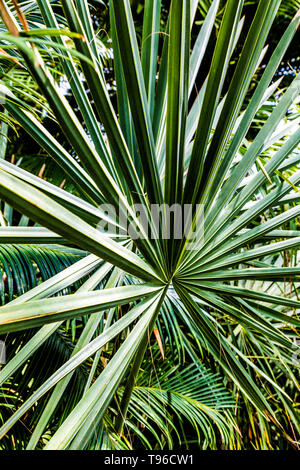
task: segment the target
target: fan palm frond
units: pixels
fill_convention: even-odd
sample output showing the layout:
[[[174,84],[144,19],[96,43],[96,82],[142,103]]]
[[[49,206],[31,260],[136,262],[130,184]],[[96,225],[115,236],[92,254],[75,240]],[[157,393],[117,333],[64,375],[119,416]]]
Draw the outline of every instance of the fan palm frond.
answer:
[[[219,0],[214,0],[193,44],[190,37],[199,0],[171,1],[166,34],[159,34],[161,0],[145,2],[142,43],[140,50],[129,0],[111,0],[109,6],[117,99],[115,108],[107,87],[87,0],[61,0],[63,27],[49,0],[36,1],[44,22],[44,28],[28,28],[16,16],[8,1],[0,0],[0,10],[7,32],[0,32],[0,41],[19,57],[59,128],[57,136],[22,102],[12,82],[0,85],[6,112],[55,160],[76,187],[76,193],[52,184],[7,161],[0,159],[0,198],[38,225],[0,226],[0,238],[4,245],[31,244],[34,239],[48,247],[60,245],[87,255],[0,308],[0,334],[6,334],[35,329],[35,334],[21,347],[1,371],[0,382],[4,385],[63,324],[76,318],[86,319],[73,335],[74,348],[64,363],[46,376],[0,428],[0,438],[6,436],[21,417],[32,415],[26,448],[66,449],[85,448],[95,441],[95,426],[104,448],[112,445],[114,431],[117,445],[131,446],[124,436],[125,423],[147,447],[155,441],[160,448],[173,446],[174,438],[182,442],[192,440],[180,428],[183,412],[203,448],[217,448],[223,442],[230,448],[243,447],[235,420],[223,411],[221,403],[232,406],[232,395],[251,419],[250,445],[258,446],[257,429],[263,434],[267,426],[281,433],[288,447],[297,445],[296,429],[287,427],[287,422],[296,422],[295,401],[298,383],[287,389],[282,382],[294,375],[299,365],[292,357],[299,326],[299,300],[295,291],[299,277],[297,220],[300,206],[286,199],[298,192],[300,177],[294,158],[299,149],[300,127],[280,126],[291,109],[295,111],[300,89],[300,76],[295,76],[257,128],[257,114],[281,82],[271,82],[299,25],[299,16],[293,19],[273,51],[259,80],[254,85],[252,79],[264,56],[266,41],[281,1],[259,2],[245,41],[240,41],[244,0],[228,0],[221,9]],[[143,370],[149,363],[154,342],[157,356],[166,358],[153,390],[143,382]],[[70,398],[70,408],[58,413],[75,374],[88,364],[84,387]],[[208,73],[202,64],[218,13],[221,19]],[[54,54],[71,94],[65,95],[47,58]],[[188,206],[190,220],[166,219],[166,209],[176,206],[182,211]],[[162,226],[157,227],[153,207],[162,208],[162,222],[169,222],[167,237]],[[291,295],[275,291],[268,282],[292,284]],[[231,75],[231,57],[238,42],[242,51]],[[148,429],[144,439],[137,418],[142,405],[146,410],[140,421]],[[199,75],[203,84],[195,99],[192,92]],[[257,291],[242,282],[251,280],[262,283]],[[34,409],[47,396],[47,401],[34,418]],[[71,293],[64,291],[77,281],[81,286]],[[269,447],[281,446],[270,434]],[[286,415],[276,417],[281,403]],[[197,390],[191,380],[192,372],[196,376]],[[216,396],[205,399],[211,389]],[[176,222],[184,230],[178,235]],[[221,386],[215,373],[224,378]],[[280,366],[272,369],[275,360]]]

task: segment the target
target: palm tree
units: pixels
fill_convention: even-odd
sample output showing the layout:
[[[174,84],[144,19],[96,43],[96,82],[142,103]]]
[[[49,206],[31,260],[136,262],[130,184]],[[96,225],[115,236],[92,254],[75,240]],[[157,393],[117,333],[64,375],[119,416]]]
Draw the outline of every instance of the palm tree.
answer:
[[[0,160],[0,197],[36,225],[0,227],[2,244],[42,245],[43,249],[75,250],[80,259],[60,270],[0,308],[0,334],[13,338],[9,363],[1,370],[0,381],[13,398],[13,414],[2,419],[1,438],[30,411],[29,431],[13,442],[13,447],[35,449],[132,448],[138,440],[148,448],[154,440],[159,447],[173,446],[174,437],[188,446],[192,438],[184,433],[184,421],[196,430],[200,448],[243,447],[251,430],[249,447],[270,448],[297,444],[299,424],[295,402],[299,388],[295,374],[298,367],[296,339],[299,326],[297,288],[300,273],[296,251],[300,241],[295,224],[300,212],[297,202],[300,176],[296,170],[287,176],[286,170],[298,164],[300,135],[297,116],[291,125],[286,125],[286,114],[299,96],[300,80],[297,75],[253,137],[248,134],[259,108],[273,95],[281,80],[270,83],[299,24],[299,17],[292,21],[275,49],[250,99],[245,100],[252,78],[263,57],[266,39],[281,1],[260,2],[227,90],[224,86],[230,61],[242,27],[243,0],[227,0],[211,60],[211,67],[194,102],[190,99],[218,12],[220,0],[214,0],[192,48],[190,38],[198,0],[172,0],[167,29],[159,35],[161,0],[146,1],[140,54],[129,0],[110,0],[110,16],[118,111],[114,109],[107,90],[87,0],[61,0],[63,15],[56,15],[51,0],[36,0],[45,25],[30,25],[15,1],[16,12],[1,0],[0,9],[7,32],[0,32],[3,48],[13,51],[34,80],[68,145],[63,145],[16,94],[9,84],[1,85],[4,109],[59,165],[76,186],[76,195],[4,160]],[[64,337],[64,323],[72,324],[73,345],[67,358],[61,358],[37,375],[35,361],[43,361],[39,350],[58,334]],[[158,230],[152,207],[188,207],[192,216],[181,237],[175,237],[177,219],[171,217],[169,238]],[[56,55],[79,111],[75,113],[64,95],[48,62],[52,54]],[[275,428],[287,442],[271,437]],[[249,429],[244,429],[243,414],[249,416]],[[146,378],[151,370],[155,375],[150,385]],[[144,207],[144,218],[139,216],[135,208]],[[107,233],[99,223],[105,221],[110,229]],[[17,393],[21,382],[27,393]],[[118,217],[104,211],[111,207]]]

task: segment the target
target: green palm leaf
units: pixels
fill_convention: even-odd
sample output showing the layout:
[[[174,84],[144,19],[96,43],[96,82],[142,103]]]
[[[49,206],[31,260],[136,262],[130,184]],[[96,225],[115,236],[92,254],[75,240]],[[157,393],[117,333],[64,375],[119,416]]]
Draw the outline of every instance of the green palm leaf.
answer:
[[[129,435],[145,446],[172,447],[196,441],[201,448],[243,448],[239,428],[250,435],[243,422],[251,427],[250,445],[268,447],[295,445],[298,428],[295,408],[298,386],[296,378],[298,348],[295,343],[299,321],[297,289],[299,280],[298,192],[299,180],[299,75],[284,90],[276,91],[281,81],[271,81],[299,25],[299,17],[295,17],[267,61],[264,73],[255,86],[253,78],[266,52],[265,43],[281,2],[260,2],[243,44],[243,0],[228,0],[220,11],[218,0],[214,0],[193,45],[191,39],[198,2],[172,0],[165,31],[161,30],[162,1],[145,2],[141,48],[129,0],[109,1],[117,103],[111,101],[88,2],[75,0],[20,2],[28,21],[21,20],[9,2],[1,0],[0,46],[9,51],[26,77],[30,77],[30,86],[15,78],[2,82],[4,137],[0,143],[0,196],[4,202],[0,217],[0,262],[6,275],[0,279],[1,299],[0,316],[0,334],[9,334],[13,344],[23,337],[0,374],[0,381],[7,391],[18,387],[22,370],[28,371],[20,382],[27,393],[19,399],[8,397],[13,413],[1,423],[0,436],[10,436],[20,418],[27,420],[32,436],[20,434],[15,447],[35,449],[130,448]],[[9,119],[28,133],[72,181],[74,190],[63,189],[6,160]],[[64,339],[60,360],[43,378],[33,363],[39,350]],[[182,212],[187,204],[191,220],[178,220],[167,212],[174,203]],[[156,362],[162,364],[151,386],[144,380],[153,365],[153,350]],[[237,43],[242,51],[232,74],[231,63]],[[212,34],[216,19],[222,18],[215,43]],[[152,210],[154,204],[161,209],[158,228]],[[68,96],[59,85],[59,75],[68,83]],[[185,423],[189,423],[196,439],[185,433]],[[50,119],[59,131],[55,137],[48,126]],[[198,79],[202,86],[196,99],[193,90]],[[170,225],[167,238],[161,229],[163,222]],[[180,237],[174,236],[179,224],[185,233]],[[207,73],[203,59],[207,55],[211,63]],[[58,66],[58,74],[51,65],[50,56]],[[108,231],[99,228],[99,222],[108,224]],[[234,401],[237,405],[235,416],[230,411]],[[95,428],[102,434],[97,443]],[[281,433],[280,443],[272,436]],[[71,398],[63,412],[66,396]],[[24,217],[15,216],[13,208]],[[199,213],[204,218],[198,226]],[[148,428],[143,437],[141,427]]]

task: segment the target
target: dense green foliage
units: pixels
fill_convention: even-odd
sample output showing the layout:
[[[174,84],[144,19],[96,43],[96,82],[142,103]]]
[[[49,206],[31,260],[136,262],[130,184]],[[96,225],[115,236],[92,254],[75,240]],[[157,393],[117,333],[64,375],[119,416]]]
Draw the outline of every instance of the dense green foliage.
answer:
[[[299,106],[300,77],[293,71],[284,82],[277,74],[298,29],[297,2],[273,2],[213,1],[110,0],[89,6],[87,0],[44,0],[17,2],[0,1],[1,80],[0,195],[2,200],[0,215],[0,334],[7,347],[7,364],[0,369],[0,449],[134,449],[139,448],[278,449],[297,448],[299,444],[299,278],[299,165],[300,123]],[[197,206],[203,208],[204,225],[196,226],[196,235],[202,234],[200,247],[189,249],[188,233],[176,240],[172,224],[169,238],[150,236],[132,204],[140,204],[147,209],[147,223],[155,230],[151,205],[192,205],[194,220],[188,231],[195,231]],[[131,231],[116,233],[119,226],[130,223],[145,237],[135,237]],[[102,209],[105,203],[121,211],[116,221]],[[109,224],[109,234],[98,228],[103,217]],[[283,28],[277,38],[273,31],[280,20]],[[271,37],[269,52],[263,48]]]

